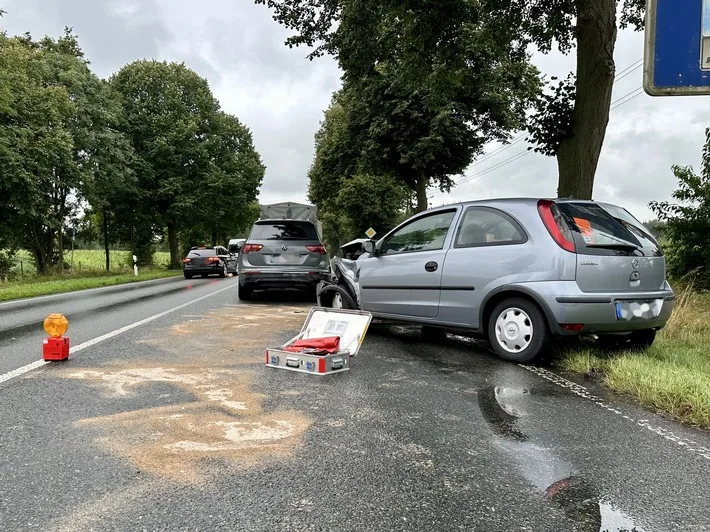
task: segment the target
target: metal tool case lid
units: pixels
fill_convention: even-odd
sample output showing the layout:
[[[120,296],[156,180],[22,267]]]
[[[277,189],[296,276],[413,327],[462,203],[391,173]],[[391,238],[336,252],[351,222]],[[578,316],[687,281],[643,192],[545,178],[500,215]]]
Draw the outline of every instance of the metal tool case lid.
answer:
[[[318,338],[334,336],[340,336],[341,351],[347,351],[351,356],[355,356],[359,350],[372,319],[371,313],[362,311],[316,307],[312,307],[299,335],[289,341],[282,348],[287,347],[295,341],[301,339]]]

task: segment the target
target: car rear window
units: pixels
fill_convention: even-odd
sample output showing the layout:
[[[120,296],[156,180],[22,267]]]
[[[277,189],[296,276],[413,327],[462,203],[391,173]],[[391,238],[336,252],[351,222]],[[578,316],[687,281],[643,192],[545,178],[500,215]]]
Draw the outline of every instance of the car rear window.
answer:
[[[188,255],[188,257],[201,257],[214,256],[217,254],[215,249],[207,248],[203,249],[199,249],[191,250]]]
[[[579,253],[591,255],[629,255],[659,256],[661,252],[659,247],[653,238],[641,229],[642,225],[636,221],[632,223],[619,217],[619,212],[610,213],[612,206],[589,203],[560,202],[556,204],[564,216],[574,235],[575,243]],[[627,217],[631,220],[636,220],[626,212]]]
[[[320,241],[316,229],[312,223],[305,221],[285,221],[283,222],[260,222],[255,224],[252,229],[250,236],[250,240],[299,240]]]

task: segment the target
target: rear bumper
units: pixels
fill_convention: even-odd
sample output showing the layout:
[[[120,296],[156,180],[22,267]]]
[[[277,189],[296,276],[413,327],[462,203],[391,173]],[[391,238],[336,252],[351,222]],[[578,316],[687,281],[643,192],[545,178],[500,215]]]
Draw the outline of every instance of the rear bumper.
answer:
[[[659,329],[665,326],[673,311],[675,300],[675,295],[671,289],[639,293],[615,293],[591,294],[582,292],[576,287],[576,283],[566,283],[564,293],[560,293],[560,283],[554,283],[558,290],[545,290],[546,283],[529,283],[529,287],[534,289],[548,307],[550,314],[554,320],[553,328],[558,328],[558,332],[564,333],[563,324],[581,324],[585,327],[579,332],[584,334],[601,333],[626,332],[645,329]],[[649,301],[651,300],[661,300],[659,314],[654,317],[636,317],[629,319],[622,319],[617,317],[616,302]],[[536,284],[540,286],[530,286]]]
[[[238,272],[239,282],[240,286],[249,287],[253,289],[285,289],[289,288],[304,289],[314,289],[320,282],[331,279],[329,270],[308,270],[306,271],[293,269],[289,270],[273,271],[255,270],[244,270]]]
[[[223,270],[223,266],[218,264],[213,265],[198,267],[184,267],[183,269],[184,273],[189,274],[195,275],[208,274],[220,274]]]

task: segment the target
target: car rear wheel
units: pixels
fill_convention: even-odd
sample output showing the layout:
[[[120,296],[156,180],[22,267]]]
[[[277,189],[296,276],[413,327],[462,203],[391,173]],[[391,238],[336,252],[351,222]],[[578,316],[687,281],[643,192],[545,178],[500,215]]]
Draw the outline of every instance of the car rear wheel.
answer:
[[[538,307],[533,303],[524,299],[512,298],[503,301],[495,307],[488,322],[488,338],[497,355],[504,360],[520,363],[527,363],[537,358],[549,343],[551,338],[544,315]]]
[[[245,286],[240,285],[238,289],[238,296],[240,300],[245,301],[249,301],[251,300],[253,295],[253,291],[252,289]]]
[[[226,262],[223,266],[222,270],[220,271],[219,276],[221,278],[225,278],[227,275],[227,267]]]

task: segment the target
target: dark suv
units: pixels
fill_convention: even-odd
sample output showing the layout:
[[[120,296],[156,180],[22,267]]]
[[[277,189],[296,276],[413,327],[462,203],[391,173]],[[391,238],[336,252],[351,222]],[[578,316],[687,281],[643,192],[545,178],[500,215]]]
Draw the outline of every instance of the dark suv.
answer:
[[[190,279],[195,275],[200,275],[203,277],[210,275],[219,275],[219,277],[226,277],[227,273],[227,265],[230,255],[226,248],[222,246],[208,247],[202,246],[200,247],[193,247],[183,261],[183,270],[185,279]]]
[[[329,277],[329,263],[327,253],[314,223],[303,220],[259,220],[253,226],[238,256],[239,298],[243,300],[249,300],[255,290],[279,289],[295,289],[315,291],[319,282]]]

